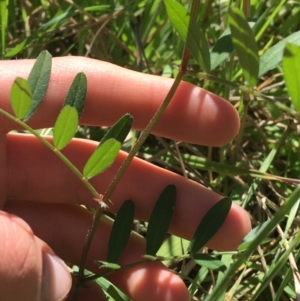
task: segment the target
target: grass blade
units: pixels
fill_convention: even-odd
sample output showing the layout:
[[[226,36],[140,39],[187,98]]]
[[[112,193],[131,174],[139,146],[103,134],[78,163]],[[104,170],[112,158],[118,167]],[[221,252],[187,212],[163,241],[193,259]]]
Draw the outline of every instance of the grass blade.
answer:
[[[283,57],[283,51],[287,43],[290,43],[295,45],[300,46],[300,31],[294,33],[283,39],[265,52],[260,58],[260,62],[259,75],[260,76],[271,70],[277,66],[281,61]]]
[[[190,51],[193,56],[201,67],[208,73],[210,72],[210,56],[208,44],[205,37],[204,33],[200,29],[196,22],[189,15],[185,8],[181,4],[176,1],[172,0],[164,0],[164,2],[167,14],[173,26],[179,34],[184,43],[186,44]]]
[[[146,243],[146,253],[149,255],[155,256],[157,252],[161,246],[164,240],[170,225],[174,210],[176,199],[176,189],[175,185],[168,185],[163,191],[159,197],[155,205],[150,218],[147,230]]]
[[[78,115],[78,119],[80,119],[83,110],[87,92],[87,80],[86,76],[83,72],[79,72],[75,77],[69,90],[65,100],[63,106],[67,106],[68,105],[75,108],[77,111]]]
[[[69,105],[67,105],[62,108],[54,126],[53,135],[53,142],[55,147],[59,150],[65,147],[71,140],[74,136],[77,130],[78,124],[79,123],[77,110]]]
[[[0,48],[0,57],[3,58],[6,48],[6,38],[7,32],[8,14],[8,10],[7,8],[8,4],[8,0],[1,0],[0,3],[0,29],[1,29],[0,33],[1,37]]]
[[[83,175],[87,178],[91,178],[101,173],[109,167],[114,161],[121,147],[121,143],[113,138],[111,138],[107,140],[97,148],[88,160],[84,167],[83,171]]]
[[[27,80],[17,77],[14,82],[12,86],[10,95],[11,103],[14,112],[16,116],[20,119],[24,118],[28,112],[32,103],[32,96],[31,89]]]
[[[191,255],[196,254],[217,232],[224,222],[228,214],[231,207],[232,202],[230,198],[223,198],[212,207],[206,214],[198,226],[196,230],[193,238],[190,245]]]
[[[122,255],[128,243],[130,236],[133,224],[134,216],[134,212],[135,210],[133,201],[128,200],[123,203],[116,216],[112,229],[110,236],[108,248],[108,255],[107,260],[111,263],[117,263]]]
[[[293,104],[296,109],[300,112],[300,50],[298,46],[290,44],[287,44],[284,50],[283,64],[283,68],[285,83]]]
[[[258,48],[255,39],[254,35],[244,15],[239,9],[233,7],[229,9],[229,24],[231,31],[232,37],[232,41],[236,50],[244,76],[250,86],[253,87],[256,85],[258,76],[259,66]]]
[[[42,101],[44,97],[47,90],[50,78],[52,59],[51,55],[46,51],[42,51],[38,57],[30,73],[28,80],[32,93],[32,104],[30,109],[27,115],[25,116],[24,121],[28,121],[35,112]]]

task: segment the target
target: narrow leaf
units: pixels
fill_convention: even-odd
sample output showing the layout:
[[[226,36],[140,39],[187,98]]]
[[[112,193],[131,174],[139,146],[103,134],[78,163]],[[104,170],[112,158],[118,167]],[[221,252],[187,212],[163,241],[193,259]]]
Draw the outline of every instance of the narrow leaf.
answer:
[[[113,138],[120,142],[121,143],[123,143],[129,132],[131,128],[133,121],[133,116],[129,114],[126,114],[120,118],[106,133],[102,139],[101,142],[101,144],[107,140],[111,138]]]
[[[300,112],[300,48],[297,46],[291,44],[287,44],[284,50],[284,54],[282,66],[283,68],[284,77],[287,89],[290,97],[295,108]]]
[[[237,8],[231,7],[229,10],[229,24],[231,31],[232,37],[232,41],[237,53],[244,76],[250,86],[253,87],[256,85],[258,76],[259,66],[258,48],[255,39],[254,35],[245,17],[241,11]]]
[[[300,31],[298,31],[294,33],[283,39],[275,45],[269,49],[260,57],[260,61],[259,76],[260,76],[271,70],[277,66],[281,61],[283,57],[283,51],[287,43],[290,43],[295,45],[300,46]]]
[[[223,198],[212,207],[206,214],[198,226],[195,233],[190,246],[191,254],[197,253],[217,232],[224,222],[228,214],[231,207],[232,202],[230,198]]]
[[[161,246],[164,240],[171,222],[174,210],[176,199],[176,185],[168,185],[163,191],[159,197],[157,201],[151,214],[150,219],[148,224],[146,240],[146,252],[147,254],[155,256],[157,252]]]
[[[28,82],[31,88],[32,94],[32,104],[30,109],[27,115],[25,116],[24,121],[28,121],[37,109],[44,97],[47,90],[50,78],[52,59],[51,55],[46,51],[42,51],[38,57],[29,75]]]
[[[83,72],[79,72],[75,77],[69,90],[65,100],[63,106],[67,106],[68,105],[75,108],[77,111],[78,115],[78,119],[80,119],[83,110],[87,92],[87,80],[86,76]]]
[[[123,203],[116,216],[112,229],[110,236],[108,247],[108,254],[107,261],[113,263],[117,263],[125,250],[129,240],[133,224],[134,216],[134,204],[132,200],[128,200]]]
[[[10,95],[11,103],[14,112],[16,116],[20,119],[24,118],[28,112],[32,102],[32,96],[31,89],[27,80],[23,79],[24,78],[17,77],[14,82],[12,86]]]
[[[193,257],[195,261],[198,265],[206,267],[210,269],[226,269],[226,268],[223,262],[215,257],[207,254],[195,254]]]
[[[87,178],[91,178],[99,174],[105,170],[110,166],[111,166],[115,159],[121,147],[121,143],[113,138],[111,138],[107,140],[97,148],[88,160],[84,167],[83,171],[83,175]]]
[[[74,136],[77,130],[78,124],[79,123],[77,110],[69,105],[63,107],[55,123],[53,131],[53,142],[55,147],[60,150],[61,149],[65,147],[71,140]]]
[[[191,18],[185,8],[181,4],[174,0],[164,0],[166,11],[169,19],[173,26],[179,34],[184,43],[186,44],[190,51],[193,56],[199,65],[208,73],[210,72],[210,56],[208,44],[205,37],[204,33],[200,29],[195,20]]]

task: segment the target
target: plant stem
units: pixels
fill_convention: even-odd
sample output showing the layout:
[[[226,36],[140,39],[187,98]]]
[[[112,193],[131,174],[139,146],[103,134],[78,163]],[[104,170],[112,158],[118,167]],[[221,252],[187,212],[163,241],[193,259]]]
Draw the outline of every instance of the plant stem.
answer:
[[[140,148],[143,144],[158,121],[162,115],[169,104],[179,85],[184,75],[184,72],[179,72],[177,76],[174,81],[172,86],[163,102],[154,115],[128,155],[126,159],[121,166],[118,171],[116,175],[110,184],[107,190],[104,195],[103,200],[104,203],[107,203],[116,187],[127,169],[132,160]],[[88,233],[83,250],[82,254],[79,268],[78,281],[80,282],[84,276],[83,272],[88,252],[94,235],[102,214],[102,209],[99,205],[94,215],[92,225]]]

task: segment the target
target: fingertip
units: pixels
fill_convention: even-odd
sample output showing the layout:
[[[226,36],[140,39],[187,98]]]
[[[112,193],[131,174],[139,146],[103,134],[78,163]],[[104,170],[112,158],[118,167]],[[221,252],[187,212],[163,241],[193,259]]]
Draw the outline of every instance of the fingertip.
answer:
[[[186,82],[182,82],[178,88],[164,116],[162,117],[161,126],[157,128],[162,136],[167,136],[168,132],[173,134],[175,140],[180,140],[191,143],[212,146],[221,146],[231,141],[238,133],[240,124],[238,112],[228,101],[219,96]]]
[[[186,301],[190,300],[189,293],[184,283],[179,276],[170,271],[160,263],[153,263],[140,266],[138,266],[133,269],[131,269],[126,278],[127,280],[124,287],[124,283],[118,285],[134,300],[137,301],[150,301],[154,300],[167,301]],[[118,273],[115,275],[118,277]]]
[[[64,300],[67,296],[71,288],[72,282],[71,276],[64,262],[59,258],[53,254],[47,252],[43,254],[43,266],[42,289],[42,300],[59,301]]]

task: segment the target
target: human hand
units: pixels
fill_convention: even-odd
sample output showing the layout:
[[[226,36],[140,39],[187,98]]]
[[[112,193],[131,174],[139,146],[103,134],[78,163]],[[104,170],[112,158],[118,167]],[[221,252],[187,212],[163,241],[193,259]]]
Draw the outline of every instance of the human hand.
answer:
[[[71,171],[33,136],[9,133],[13,129],[21,129],[1,115],[0,120],[0,209],[0,242],[0,291],[1,301],[15,300],[26,301],[63,300],[71,285],[71,278],[63,263],[53,259],[54,253],[67,262],[78,265],[87,232],[92,222],[92,215],[78,204],[95,206],[92,196]],[[88,92],[84,111],[81,120],[81,124],[110,126],[126,113],[134,115],[134,129],[143,130],[172,86],[172,80],[133,72],[104,62],[78,57],[53,58],[51,78],[46,97],[37,112],[28,123],[35,128],[51,127],[56,119],[70,84],[77,73],[83,71],[88,77]],[[177,201],[170,232],[190,240],[199,222],[212,205],[222,197],[192,181],[135,158],[111,198],[110,211],[116,212],[124,200],[131,198],[136,204],[136,219],[147,220],[160,193],[169,183],[177,187]],[[222,99],[190,84],[182,82],[169,106],[154,130],[155,134],[192,143],[216,146],[227,143],[237,134],[239,125],[238,115],[233,107]],[[189,300],[188,292],[181,279],[159,263],[153,263],[114,273],[109,279],[135,300]],[[208,244],[210,248],[221,250],[234,250],[250,229],[249,215],[234,203],[224,224]],[[9,95],[13,80],[18,76],[27,78],[34,60],[18,60],[0,62],[0,80],[1,86],[0,107],[11,113]],[[94,263],[95,259],[106,259],[107,245],[111,226],[109,221],[102,219],[96,233],[89,254],[86,268],[97,273],[98,268]],[[80,170],[98,144],[92,141],[75,139],[62,151]],[[133,235],[121,260],[121,265],[139,261],[145,252],[143,240],[139,236]],[[98,192],[105,191],[126,155],[121,151],[116,162],[104,173],[91,180]],[[104,295],[94,289],[82,289],[79,300],[106,300]]]

